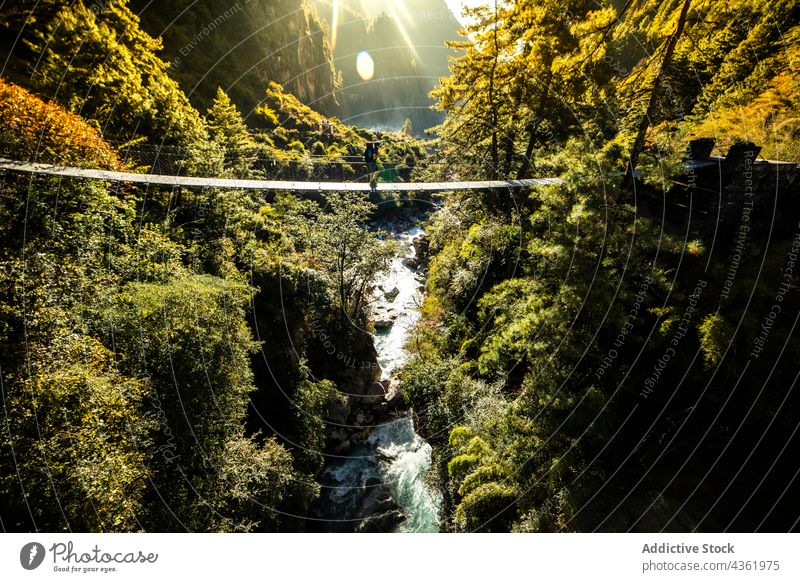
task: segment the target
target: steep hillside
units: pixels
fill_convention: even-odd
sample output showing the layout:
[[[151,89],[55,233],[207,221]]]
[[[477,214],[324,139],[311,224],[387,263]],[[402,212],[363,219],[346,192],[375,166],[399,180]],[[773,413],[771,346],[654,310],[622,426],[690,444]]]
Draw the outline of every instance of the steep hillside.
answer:
[[[79,1],[68,5],[50,0],[42,2],[24,0],[0,16],[0,27],[4,32],[1,40],[7,66],[2,74],[46,100],[50,100],[95,123],[105,139],[117,145],[135,143],[178,148],[180,153],[166,171],[178,171],[182,169],[207,170],[206,161],[211,145],[200,113],[194,109],[176,82],[168,74],[168,65],[158,55],[162,45],[139,28],[138,18],[128,8],[126,0],[109,1],[102,9]]]
[[[449,526],[454,531],[783,531],[797,529],[797,465],[779,452],[798,446],[796,368],[789,356],[800,349],[794,318],[800,310],[797,270],[799,183],[796,163],[768,164],[758,153],[797,163],[800,140],[796,63],[800,17],[798,2],[755,0],[732,3],[719,0],[522,0],[476,11],[465,52],[434,93],[449,117],[439,130],[448,176],[563,176],[565,184],[525,195],[453,195],[428,227],[430,268],[422,320],[413,346],[418,356],[401,372],[402,390],[420,418],[423,434],[434,442],[450,505]]]
[[[167,3],[155,3],[150,0],[131,0],[130,6],[141,17],[142,27],[152,36],[161,38],[164,45],[163,58],[171,63],[171,73],[198,109],[206,110],[220,85],[246,115],[258,106],[270,81],[279,83],[303,102],[327,113],[335,113],[334,78],[330,50],[322,23],[304,0],[253,0],[249,2],[230,2],[219,0],[178,0]]]

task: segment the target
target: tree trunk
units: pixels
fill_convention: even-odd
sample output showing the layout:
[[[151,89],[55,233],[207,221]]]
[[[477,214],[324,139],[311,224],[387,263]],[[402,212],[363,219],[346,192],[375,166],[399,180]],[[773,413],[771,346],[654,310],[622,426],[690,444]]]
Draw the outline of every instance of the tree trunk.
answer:
[[[652,121],[661,91],[663,78],[667,69],[671,64],[675,48],[683,32],[691,0],[684,0],[675,32],[667,40],[664,57],[653,85],[645,113],[640,123],[635,141],[631,151],[630,158],[623,184],[626,188],[633,184],[633,174],[640,155],[644,148],[647,131]]]
[[[534,117],[528,125],[528,141],[522,163],[517,175],[517,179],[523,179],[528,177],[532,164],[532,160],[533,150],[535,146],[539,127],[541,123],[546,107],[546,102],[549,96],[550,88],[553,76],[552,61],[548,65],[548,72],[545,81],[544,90],[540,98],[537,110]]]
[[[494,96],[495,82],[495,75],[499,56],[498,54],[499,50],[497,36],[497,28],[498,24],[497,13],[497,0],[494,1],[494,26],[493,30],[494,46],[494,52],[489,81],[489,102],[491,110],[491,178],[496,178],[498,173],[499,158],[497,129],[498,117],[497,107]]]
[[[503,177],[507,178],[510,174],[517,134],[516,128],[519,118],[519,111],[522,101],[522,97],[524,92],[521,86],[523,74],[521,73],[517,75],[519,80],[515,92],[514,106],[512,112],[511,122],[504,139],[506,144],[505,151],[505,156],[503,164]]]

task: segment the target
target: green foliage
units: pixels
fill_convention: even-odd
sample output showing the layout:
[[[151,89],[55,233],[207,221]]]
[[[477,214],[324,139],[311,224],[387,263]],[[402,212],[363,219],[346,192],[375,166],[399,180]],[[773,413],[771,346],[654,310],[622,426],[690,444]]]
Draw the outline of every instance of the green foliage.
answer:
[[[454,528],[538,531],[629,528],[631,518],[617,508],[630,503],[642,512],[633,518],[638,527],[661,527],[677,514],[664,515],[672,502],[650,503],[680,465],[664,461],[644,479],[633,483],[631,468],[658,458],[677,432],[685,442],[702,441],[708,433],[689,422],[698,409],[718,418],[720,399],[733,400],[727,381],[741,370],[734,356],[751,349],[760,324],[746,296],[737,297],[749,306],[746,314],[727,302],[724,316],[712,307],[717,289],[710,284],[699,300],[689,298],[710,267],[718,277],[730,267],[711,254],[714,246],[703,229],[675,228],[668,213],[663,225],[651,223],[646,204],[628,205],[621,180],[631,151],[642,146],[639,168],[648,189],[666,190],[682,169],[686,140],[718,134],[723,143],[760,136],[771,155],[793,159],[796,148],[796,81],[790,63],[796,58],[798,12],[783,1],[775,6],[783,25],[771,20],[769,3],[755,0],[735,9],[721,2],[691,3],[682,36],[677,34],[685,1],[562,3],[502,2],[473,10],[469,41],[456,45],[464,50],[433,94],[448,117],[438,129],[448,175],[562,175],[566,184],[517,197],[452,195],[430,223],[430,273],[423,317],[415,330],[417,354],[399,375],[413,402],[425,403],[424,430],[456,425],[449,444],[433,440],[447,462]],[[750,415],[753,395],[741,397],[738,412]],[[726,436],[718,433],[706,447],[727,447]],[[700,398],[686,386],[707,386]],[[423,370],[431,370],[432,385],[423,383]],[[669,366],[658,368],[666,353],[672,355]],[[694,365],[699,349],[706,366]]]
[[[515,504],[518,492],[513,484],[506,482],[509,475],[508,468],[500,461],[494,457],[491,446],[479,436],[472,436],[472,431],[464,427],[457,427],[451,432],[450,443],[459,453],[448,462],[447,468],[449,476],[455,483],[459,483],[458,492],[460,500],[454,514],[455,522],[459,528],[469,531],[477,530],[492,531],[506,527],[511,513],[507,510]]]
[[[115,531],[140,529],[136,515],[142,513],[144,492],[152,475],[148,462],[151,451],[150,435],[154,425],[153,416],[144,412],[142,404],[149,389],[145,381],[121,375],[114,368],[112,354],[95,339],[68,333],[47,346],[31,345],[28,354],[30,368],[19,381],[12,375],[5,378],[6,406],[16,412],[9,417],[8,432],[4,431],[0,445],[3,451],[1,487],[5,495],[12,495],[4,503],[26,506],[33,512],[31,517],[40,529],[50,531]],[[31,500],[19,498],[19,480],[32,496]],[[9,452],[13,452],[16,469],[7,465]],[[6,527],[16,527],[14,522],[6,521]],[[7,519],[15,514],[3,511]]]
[[[376,276],[388,268],[389,263],[396,253],[395,245],[390,241],[380,239],[378,233],[369,231],[365,227],[374,210],[373,205],[357,193],[330,194],[326,200],[326,207],[322,208],[314,204],[299,204],[289,212],[288,217],[295,232],[295,239],[303,243],[303,250],[324,275],[343,320],[361,322],[365,320],[368,292]]]
[[[208,504],[218,517],[203,525],[204,530],[213,529],[226,532],[250,531],[267,527],[274,528],[278,518],[276,510],[286,495],[286,488],[291,484],[294,477],[291,454],[273,438],[257,443],[252,439],[241,436],[233,436],[224,442],[218,466],[218,481],[208,485],[215,491],[202,505]]]
[[[705,317],[698,327],[698,331],[700,336],[700,347],[707,367],[714,368],[720,364],[725,353],[731,344],[733,336],[733,331],[730,325],[720,313],[714,313]]]
[[[222,89],[218,88],[216,97],[208,111],[207,124],[211,139],[224,151],[223,176],[237,178],[246,178],[250,176],[252,165],[256,161],[258,153],[258,146],[248,130],[239,111]]]
[[[174,279],[164,284],[128,284],[109,309],[107,329],[113,331],[115,344],[122,355],[121,368],[149,378],[162,427],[154,445],[165,454],[158,462],[160,470],[154,481],[160,491],[169,493],[171,511],[193,530],[243,530],[272,523],[275,517],[271,509],[282,497],[280,485],[290,479],[291,463],[288,453],[270,440],[260,446],[243,436],[243,424],[248,396],[254,387],[248,359],[256,347],[244,318],[244,310],[254,292],[241,283],[199,275]],[[150,518],[155,527],[164,527],[172,520],[154,509]],[[191,485],[199,500],[176,475],[182,473],[195,476]],[[197,468],[208,467],[203,474],[197,474]],[[209,514],[207,504],[217,510]]]
[[[312,475],[316,474],[322,469],[324,460],[322,454],[325,447],[325,426],[324,417],[326,412],[333,403],[337,402],[341,404],[346,403],[346,397],[337,390],[335,385],[329,381],[314,382],[309,379],[307,370],[303,370],[304,374],[295,391],[294,404],[296,411],[296,423],[299,428],[297,444],[299,450],[296,454],[298,467]]]
[[[607,163],[600,155],[580,162],[580,144],[568,145],[574,163],[564,186],[535,190],[520,217],[455,197],[435,216],[429,228],[432,255],[428,297],[417,332],[422,338],[418,355],[398,375],[409,398],[426,406],[420,416],[426,431],[459,424],[450,434],[448,470],[453,496],[453,525],[458,529],[500,530],[533,527],[548,531],[570,522],[573,505],[554,501],[577,473],[585,476],[581,484],[568,486],[575,496],[594,483],[598,473],[584,469],[584,459],[603,446],[616,412],[603,382],[593,372],[626,320],[631,305],[636,302],[636,285],[647,279],[652,290],[666,288],[665,270],[652,264],[653,245],[658,241],[664,253],[681,252],[680,243],[662,235],[628,206],[611,203],[593,168]],[[627,339],[631,350],[641,349],[643,339],[632,333]],[[651,318],[643,304],[638,311],[641,318]]]
[[[257,348],[244,319],[244,311],[252,296],[253,290],[240,283],[202,275],[191,275],[159,284],[132,283],[124,287],[108,313],[108,329],[113,332],[118,349],[123,356],[121,367],[134,372],[143,371],[151,378],[155,390],[160,393],[175,392],[174,410],[166,412],[168,420],[177,425],[190,424],[194,439],[186,438],[183,456],[202,454],[202,450],[219,446],[223,436],[240,429],[248,394],[252,389],[252,378],[248,370],[249,355]]]
[[[105,137],[125,143],[142,135],[157,144],[175,145],[187,148],[190,156],[187,162],[190,168],[196,170],[206,167],[208,136],[200,116],[173,80],[167,74],[167,64],[156,56],[161,44],[140,29],[138,17],[128,8],[126,0],[112,0],[98,13],[80,1],[64,7],[41,27],[31,47],[40,57],[33,81],[39,93],[53,96],[64,108],[96,121],[104,130]]]
[[[261,531],[304,528],[302,518],[317,495],[325,440],[324,414],[343,398],[331,381],[309,379],[336,375],[339,362],[326,362],[312,345],[305,354],[311,315],[343,327],[350,315],[365,324],[368,287],[394,254],[392,246],[364,228],[375,207],[358,197],[332,196],[326,209],[301,203],[290,194],[266,205],[259,192],[183,189],[138,188],[95,181],[9,175],[0,183],[0,368],[6,402],[18,412],[0,439],[0,513],[9,530],[134,531],[138,530]],[[262,153],[282,162],[299,161],[312,171],[307,149],[336,161],[360,150],[370,134],[322,117],[276,86],[270,87],[289,128],[275,126],[270,134],[251,134],[228,94],[219,90],[204,121],[167,74],[167,65],[156,56],[160,44],[140,30],[137,18],[122,0],[90,9],[83,3],[42,2],[36,18],[23,28],[30,2],[3,13],[3,28],[22,31],[27,48],[42,53],[34,75],[15,75],[56,100],[47,104],[15,84],[0,80],[0,134],[8,157],[122,170],[120,156],[105,138],[136,148],[156,144],[180,162],[169,170],[255,178],[264,172]],[[262,348],[272,381],[288,385],[296,406],[256,408],[255,402],[269,402],[272,387],[254,355]],[[405,136],[390,135],[386,150],[413,162],[426,155],[421,145]],[[356,347],[370,356],[371,339],[342,337],[342,349]],[[267,345],[253,341],[253,328]],[[359,170],[345,166],[352,177]]]
[[[796,92],[792,63],[796,61],[800,20],[792,1],[750,0],[734,7],[719,1],[691,3],[682,36],[677,37],[670,62],[664,62],[666,46],[676,31],[684,1],[590,2],[500,2],[473,10],[473,20],[467,28],[471,40],[450,44],[465,51],[453,61],[452,75],[442,80],[433,93],[438,107],[449,115],[438,129],[450,168],[466,174],[478,166],[482,175],[526,175],[543,169],[536,167],[553,150],[581,132],[602,147],[613,139],[628,153],[645,114],[647,119],[642,170],[651,175],[666,171],[662,164],[681,157],[689,137],[715,135],[721,144],[745,139],[763,144],[769,157],[795,161],[797,153]],[[664,143],[670,132],[674,143]]]
[[[477,166],[481,174],[489,176],[527,176],[532,170],[532,156],[536,147],[565,140],[581,121],[576,115],[576,105],[585,100],[593,73],[592,67],[602,58],[602,54],[588,53],[587,49],[602,36],[601,30],[615,15],[603,2],[599,5],[578,0],[567,2],[501,2],[471,9],[472,22],[464,28],[470,40],[447,44],[464,52],[453,60],[451,76],[443,79],[432,94],[437,100],[437,108],[449,114],[438,130],[444,141],[444,154],[464,173]]]
[[[443,407],[442,392],[451,368],[446,362],[416,356],[406,363],[400,371],[399,378],[405,403],[417,413],[422,421],[428,434],[434,434],[446,429],[447,415]]]
[[[457,508],[455,514],[456,523],[466,531],[502,531],[507,528],[513,517],[512,511],[518,497],[518,491],[512,486],[493,481],[484,484],[467,494]]]

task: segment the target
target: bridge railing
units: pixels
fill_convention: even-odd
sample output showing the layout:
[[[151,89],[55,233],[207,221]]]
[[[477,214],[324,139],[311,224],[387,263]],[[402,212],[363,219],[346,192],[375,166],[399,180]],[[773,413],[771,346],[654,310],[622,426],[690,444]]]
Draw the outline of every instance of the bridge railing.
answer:
[[[225,155],[226,166],[230,168],[238,161],[243,161],[248,170],[246,175],[233,176],[228,172],[228,177],[266,180],[304,182],[320,181],[337,182],[368,182],[369,171],[361,155],[350,154],[333,156],[313,154],[307,151],[297,158],[278,155],[260,148],[237,157]],[[222,160],[219,148],[210,148],[206,151],[198,147],[188,148],[165,144],[134,143],[130,144],[112,143],[124,164],[134,172],[173,176],[190,176],[208,178],[221,177],[211,169],[218,166]],[[454,182],[468,180],[481,180],[493,175],[487,163],[473,160],[465,160],[455,169],[445,162],[425,159],[415,160],[405,157],[397,160],[385,160],[379,163],[380,182]],[[0,157],[13,158],[24,162],[66,164],[52,155],[32,155],[22,160],[17,154],[19,148],[11,148],[0,139]]]

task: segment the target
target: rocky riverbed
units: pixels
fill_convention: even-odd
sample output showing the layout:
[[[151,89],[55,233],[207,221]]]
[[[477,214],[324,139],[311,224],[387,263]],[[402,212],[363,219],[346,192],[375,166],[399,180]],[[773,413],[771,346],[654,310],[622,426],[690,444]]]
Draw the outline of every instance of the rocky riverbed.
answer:
[[[347,403],[330,409],[327,420],[330,453],[321,477],[323,491],[312,515],[324,531],[389,532],[399,531],[422,532],[438,531],[440,495],[425,482],[425,476],[431,465],[431,446],[415,433],[412,411],[404,410],[392,374],[406,360],[405,343],[419,316],[418,308],[424,292],[426,238],[417,215],[404,215],[384,223],[371,225],[385,231],[399,243],[400,251],[388,270],[376,283],[371,304],[375,329],[374,340],[376,359],[365,374],[354,373],[353,378],[340,387],[348,396]]]

